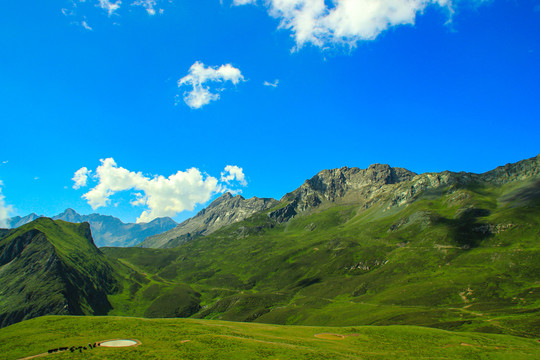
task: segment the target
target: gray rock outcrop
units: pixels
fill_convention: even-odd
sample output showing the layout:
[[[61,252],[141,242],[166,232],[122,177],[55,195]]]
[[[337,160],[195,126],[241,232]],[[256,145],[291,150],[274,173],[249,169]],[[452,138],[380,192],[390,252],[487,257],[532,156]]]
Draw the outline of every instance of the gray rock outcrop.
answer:
[[[184,221],[173,229],[158,235],[151,236],[146,239],[139,245],[143,247],[160,248],[172,247],[177,246],[198,236],[211,234],[223,227],[243,220],[255,214],[275,206],[279,203],[277,200],[269,198],[259,198],[255,197],[246,199],[239,195],[234,196],[227,192],[212,202],[209,206],[202,210],[195,216]]]

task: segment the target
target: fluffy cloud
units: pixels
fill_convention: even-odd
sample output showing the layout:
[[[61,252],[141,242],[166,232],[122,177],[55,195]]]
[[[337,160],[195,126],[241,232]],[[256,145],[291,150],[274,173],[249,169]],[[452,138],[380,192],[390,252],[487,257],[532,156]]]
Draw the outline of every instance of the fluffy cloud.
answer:
[[[99,7],[107,11],[108,15],[111,16],[115,11],[119,9],[122,2],[119,0],[118,0],[115,2],[114,3],[108,0],[99,0]]]
[[[87,185],[88,176],[91,172],[91,170],[90,170],[85,167],[83,167],[75,172],[74,176],[72,179],[75,183],[73,186],[74,189],[78,189]]]
[[[221,83],[229,81],[236,85],[245,79],[239,69],[234,67],[230,64],[222,65],[218,67],[205,66],[202,62],[196,61],[190,68],[187,75],[178,80],[178,87],[191,86],[191,90],[184,93],[184,102],[190,107],[194,109],[198,109],[212,101],[219,99],[218,92],[223,90],[222,88],[212,90],[217,92],[210,92],[210,86],[206,83]]]
[[[247,185],[247,181],[245,180],[245,176],[243,172],[243,169],[237,166],[231,165],[227,165],[224,170],[225,171],[221,173],[221,180],[222,182],[226,182],[228,184],[232,181],[237,180],[241,185],[245,186]]]
[[[406,24],[414,24],[416,15],[421,12],[428,6],[434,4],[451,10],[451,0],[445,0],[296,0],[267,0],[265,3],[271,16],[281,20],[280,27],[291,30],[298,49],[308,43],[321,47],[331,44],[346,44],[353,46],[360,40],[373,40],[383,31],[394,26]],[[252,3],[252,1],[234,0],[232,5],[242,5]]]
[[[173,216],[184,210],[192,210],[198,204],[206,203],[214,194],[228,190],[223,183],[224,181],[228,186],[234,179],[241,185],[247,185],[242,169],[236,166],[227,166],[222,175],[222,183],[216,178],[206,174],[202,174],[198,169],[192,168],[185,171],[180,171],[168,177],[160,176],[148,177],[139,172],[134,172],[118,166],[113,158],[101,159],[101,164],[95,171],[94,179],[99,183],[83,196],[94,209],[110,204],[110,197],[119,191],[136,190],[135,199],[130,202],[133,206],[146,206],[149,210],[144,210],[136,222],[148,222],[158,217]],[[81,168],[75,174],[73,179],[77,186],[77,180],[87,175],[90,171],[85,168]]]
[[[8,220],[12,211],[12,207],[10,205],[6,205],[4,195],[3,197],[1,186],[3,186],[3,184],[1,180],[0,181],[0,228],[7,228],[8,224],[7,220]]]

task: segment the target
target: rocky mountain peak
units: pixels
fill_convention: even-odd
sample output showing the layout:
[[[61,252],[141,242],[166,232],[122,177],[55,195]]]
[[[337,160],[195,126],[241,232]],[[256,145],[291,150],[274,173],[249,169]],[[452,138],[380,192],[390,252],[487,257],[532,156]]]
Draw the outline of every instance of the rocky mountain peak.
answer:
[[[32,213],[24,217],[18,216],[13,217],[8,220],[8,227],[11,228],[16,228],[32,221],[40,217],[36,213]]]
[[[71,222],[78,222],[80,216],[76,211],[71,208],[69,208],[64,211],[64,212],[54,217],[56,218]]]
[[[173,247],[201,235],[207,235],[218,230],[223,227],[243,220],[257,213],[268,209],[278,204],[277,200],[269,198],[259,198],[255,197],[247,199],[240,195],[233,195],[228,192],[222,195],[193,217],[183,222],[173,229],[163,233],[149,237],[140,245],[144,247]]]
[[[285,196],[286,199],[290,199],[291,195],[296,199],[300,194],[309,195],[316,193],[322,199],[333,201],[344,196],[349,190],[359,189],[366,186],[392,184],[411,179],[417,174],[402,168],[393,168],[386,164],[372,164],[366,169],[344,167],[336,169],[324,170],[305,182],[300,188]]]
[[[268,215],[279,222],[286,221],[297,214],[314,208],[325,202],[332,202],[353,197],[357,200],[359,196],[367,198],[383,186],[410,180],[417,174],[402,168],[394,168],[386,164],[372,164],[366,169],[353,168],[345,167],[327,170],[323,170],[310,179],[306,180],[302,186],[294,191],[285,195],[281,200],[290,203],[285,207],[275,211]]]
[[[225,192],[225,193],[216,199],[211,203],[208,206],[205,210],[214,208],[228,204],[232,202],[237,202],[245,200],[241,195],[237,195],[235,196],[229,192]]]

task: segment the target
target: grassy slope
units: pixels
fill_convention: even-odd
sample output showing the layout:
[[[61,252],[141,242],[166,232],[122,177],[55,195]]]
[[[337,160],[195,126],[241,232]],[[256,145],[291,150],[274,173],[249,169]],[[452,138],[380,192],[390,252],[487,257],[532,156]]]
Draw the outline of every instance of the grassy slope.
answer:
[[[151,319],[108,317],[83,317],[47,316],[19,323],[0,330],[0,359],[13,359],[45,352],[50,348],[77,346],[114,338],[137,339],[143,342],[141,346],[128,348],[98,348],[86,351],[82,354],[66,352],[51,355],[55,358],[116,359],[314,359],[512,359],[533,359],[538,353],[540,347],[536,340],[526,339],[505,335],[461,333],[411,326],[366,326],[331,328],[323,327],[287,326],[188,319]],[[345,338],[323,339],[314,336],[325,333],[342,334]]]
[[[1,316],[6,316],[5,322],[9,323],[45,314],[105,314],[111,309],[105,294],[115,292],[116,286],[113,268],[109,260],[91,243],[88,224],[74,224],[62,221],[56,221],[46,218],[40,218],[13,231],[7,236],[0,240],[0,254],[5,257],[0,270],[0,277],[2,284],[0,291]]]
[[[443,328],[512,334],[531,337],[539,335],[539,250],[540,208],[538,182],[512,182],[501,187],[473,184],[463,188],[453,187],[426,194],[412,204],[398,208],[373,207],[366,211],[353,204],[337,204],[309,215],[299,217],[283,225],[272,224],[263,213],[175,249],[104,249],[105,253],[146,274],[150,281],[162,285],[164,292],[176,283],[187,284],[202,295],[200,299],[203,309],[195,316],[218,319],[274,323],[315,325],[412,324]],[[142,309],[135,313],[126,304],[126,293],[110,298],[117,315],[140,315]],[[154,284],[148,283],[134,293],[133,298],[143,298],[143,292]]]

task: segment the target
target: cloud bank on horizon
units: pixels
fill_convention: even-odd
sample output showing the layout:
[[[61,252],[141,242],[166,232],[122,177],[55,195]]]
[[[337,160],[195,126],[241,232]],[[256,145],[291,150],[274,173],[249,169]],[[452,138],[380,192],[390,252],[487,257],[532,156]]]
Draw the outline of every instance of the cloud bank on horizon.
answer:
[[[98,208],[107,206],[110,202],[110,197],[118,192],[130,190],[135,191],[136,199],[130,202],[132,206],[145,206],[149,208],[143,211],[136,222],[149,222],[158,217],[173,216],[185,210],[193,210],[196,205],[206,203],[214,194],[229,191],[235,193],[242,191],[234,188],[235,182],[242,186],[247,186],[243,169],[237,166],[227,165],[221,175],[220,180],[210,175],[201,173],[198,168],[191,168],[185,171],[180,171],[167,177],[161,176],[148,177],[139,172],[135,172],[118,166],[113,158],[100,159],[101,165],[95,170],[94,175],[90,178],[92,171],[84,167],[76,171],[72,179],[75,183],[73,188],[77,189],[86,186],[89,179],[97,181],[97,185],[92,188],[82,196],[94,210]]]
[[[423,12],[427,6],[436,5],[445,9],[452,15],[451,0],[312,0],[268,0],[263,3],[267,8],[269,15],[281,21],[279,27],[292,31],[297,50],[308,44],[323,48],[331,44],[345,44],[353,47],[361,40],[374,40],[379,34],[393,26],[409,24],[414,24],[416,15]],[[232,4],[236,6],[257,4],[256,0],[233,0]]]
[[[11,206],[6,204],[4,195],[2,193],[2,189],[3,183],[0,179],[0,228],[5,228],[9,227],[7,222],[9,218],[12,211],[12,207]]]
[[[224,87],[218,88],[210,86],[214,83],[224,83],[228,81],[235,85],[245,80],[239,69],[234,67],[230,64],[222,65],[219,67],[205,66],[203,62],[196,61],[190,68],[187,75],[177,81],[178,88],[185,86],[191,86],[191,90],[184,92],[183,98],[185,103],[192,109],[198,109],[207,104],[220,98],[219,92],[223,91]]]

